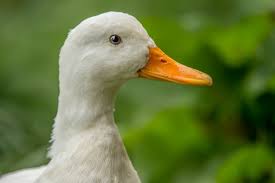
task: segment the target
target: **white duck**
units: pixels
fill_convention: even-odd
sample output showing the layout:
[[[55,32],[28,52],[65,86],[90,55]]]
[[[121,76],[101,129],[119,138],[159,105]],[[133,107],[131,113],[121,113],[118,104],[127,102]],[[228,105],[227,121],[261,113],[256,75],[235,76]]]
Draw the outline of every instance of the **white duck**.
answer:
[[[51,160],[48,165],[36,168],[18,171],[5,175],[0,179],[0,183],[123,183],[139,183],[140,180],[128,156],[114,121],[113,113],[115,97],[118,90],[123,83],[130,79],[140,77],[170,81],[182,84],[205,85],[212,85],[212,80],[208,75],[177,63],[161,51],[155,44],[141,24],[133,17],[127,14],[116,12],[108,12],[84,20],[70,32],[60,52],[59,69],[60,92],[58,103],[58,110],[53,129],[52,144],[49,154]]]

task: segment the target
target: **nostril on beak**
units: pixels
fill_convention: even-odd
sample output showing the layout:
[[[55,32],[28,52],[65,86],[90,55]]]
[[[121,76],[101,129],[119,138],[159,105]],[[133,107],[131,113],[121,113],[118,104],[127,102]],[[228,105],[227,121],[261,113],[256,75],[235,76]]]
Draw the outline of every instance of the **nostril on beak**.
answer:
[[[167,61],[163,59],[159,60],[163,63],[167,63]]]

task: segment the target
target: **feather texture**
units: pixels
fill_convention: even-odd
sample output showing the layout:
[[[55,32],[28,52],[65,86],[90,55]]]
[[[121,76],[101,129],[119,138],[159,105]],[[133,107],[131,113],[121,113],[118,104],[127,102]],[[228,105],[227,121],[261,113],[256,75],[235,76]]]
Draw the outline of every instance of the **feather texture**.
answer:
[[[110,12],[86,19],[73,29],[69,34],[60,52],[59,67],[59,86],[60,92],[58,102],[58,110],[54,125],[52,139],[52,145],[49,154],[51,160],[47,166],[36,168],[28,169],[5,175],[0,179],[0,183],[102,183],[139,183],[140,180],[128,156],[117,128],[115,124],[113,114],[115,97],[120,86],[128,80],[137,77],[137,71],[142,68],[148,61],[149,46],[153,47],[156,46],[141,24],[133,17],[127,14],[116,12]],[[115,45],[109,42],[109,37],[114,34],[119,35],[122,41],[121,44]]]

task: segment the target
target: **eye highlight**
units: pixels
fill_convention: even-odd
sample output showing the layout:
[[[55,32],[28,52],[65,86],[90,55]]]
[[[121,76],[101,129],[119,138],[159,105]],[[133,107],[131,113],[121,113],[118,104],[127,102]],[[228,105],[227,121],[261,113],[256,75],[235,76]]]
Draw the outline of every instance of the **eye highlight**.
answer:
[[[113,36],[112,34],[109,38],[110,43],[115,44],[113,45],[117,45],[121,43],[122,42],[121,37],[115,34]]]

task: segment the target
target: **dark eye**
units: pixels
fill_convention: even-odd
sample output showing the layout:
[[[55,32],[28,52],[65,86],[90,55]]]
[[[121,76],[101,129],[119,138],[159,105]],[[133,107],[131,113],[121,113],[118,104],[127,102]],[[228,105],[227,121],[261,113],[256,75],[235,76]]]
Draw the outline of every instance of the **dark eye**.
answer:
[[[112,44],[117,45],[121,43],[122,41],[120,36],[113,34],[115,35],[111,35],[109,39],[109,40]]]

